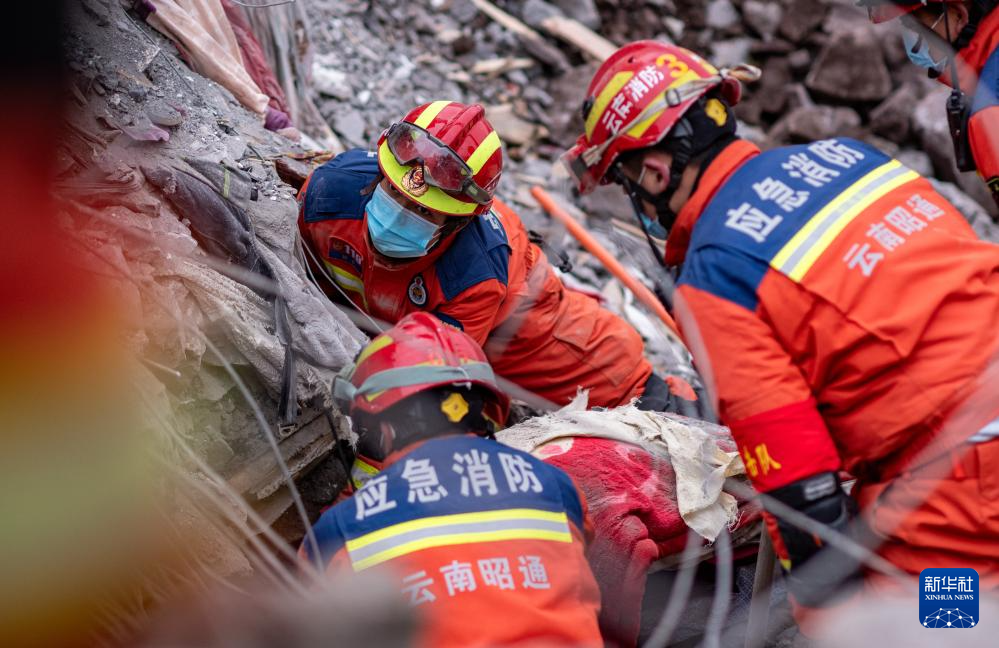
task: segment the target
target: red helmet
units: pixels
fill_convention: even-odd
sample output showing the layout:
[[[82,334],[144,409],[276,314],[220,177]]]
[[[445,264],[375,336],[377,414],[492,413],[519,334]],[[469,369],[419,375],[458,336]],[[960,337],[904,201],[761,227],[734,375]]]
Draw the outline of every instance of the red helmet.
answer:
[[[719,71],[695,53],[678,46],[648,40],[631,43],[617,50],[600,67],[590,84],[584,104],[585,133],[579,137],[575,146],[563,156],[563,160],[578,182],[580,193],[588,193],[599,184],[608,182],[607,172],[619,155],[625,151],[653,146],[666,136],[700,97],[719,86],[726,102],[731,106],[739,101],[741,94],[740,80],[754,80],[759,77],[759,69],[746,65]]]
[[[400,192],[433,212],[451,216],[468,217],[488,212],[502,170],[501,139],[485,117],[483,106],[446,101],[435,101],[416,108],[384,132],[378,141],[378,161],[382,173]]]
[[[876,24],[887,22],[913,12],[932,3],[957,2],[962,0],[922,0],[916,3],[909,0],[859,0],[858,6],[866,7],[871,21]]]
[[[345,368],[335,381],[335,393],[340,402],[349,401],[350,413],[380,414],[410,396],[435,387],[457,384],[471,384],[483,387],[491,396],[483,415],[501,426],[509,411],[509,398],[500,390],[491,367],[479,345],[465,333],[444,323],[429,313],[415,312],[401,319],[395,326],[373,339],[359,354],[353,366]]]

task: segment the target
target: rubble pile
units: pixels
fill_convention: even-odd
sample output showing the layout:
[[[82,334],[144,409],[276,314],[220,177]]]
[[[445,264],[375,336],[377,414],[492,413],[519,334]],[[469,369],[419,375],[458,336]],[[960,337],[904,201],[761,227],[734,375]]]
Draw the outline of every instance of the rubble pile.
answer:
[[[273,434],[288,473],[299,477],[321,464],[305,499],[314,510],[328,503],[346,478],[342,463],[332,452],[337,437],[347,438],[350,428],[333,404],[330,385],[334,374],[357,353],[366,336],[310,282],[298,250],[296,191],[278,175],[279,162],[298,164],[291,156],[306,154],[295,132],[267,130],[261,114],[244,106],[230,91],[186,66],[174,45],[119,2],[94,0],[72,5],[65,47],[70,74],[63,142],[59,152],[56,184],[61,226],[79,253],[79,263],[114,285],[129,333],[124,343],[140,360],[132,395],[147,408],[149,424],[167,451],[229,496],[239,494],[269,525],[291,510],[292,498],[266,431]],[[241,555],[240,545],[221,542],[220,570]]]
[[[599,58],[601,36],[616,46],[642,37],[672,42],[705,54],[719,67],[746,61],[762,67],[762,81],[745,89],[745,99],[737,110],[744,136],[765,148],[840,135],[855,137],[883,149],[917,171],[947,183],[941,191],[958,203],[981,236],[997,236],[987,215],[996,208],[976,175],[957,172],[943,109],[948,90],[908,62],[895,26],[874,26],[852,0],[705,0],[406,0],[308,0],[317,52],[312,69],[320,110],[347,146],[370,146],[384,127],[421,102],[442,98],[483,103],[506,144],[508,168],[499,192],[521,210],[529,225],[545,231],[547,223],[526,191],[530,182],[566,190],[551,165],[583,129],[578,110]],[[630,208],[619,192],[600,192],[579,202],[589,216],[629,218]],[[571,19],[601,35],[566,36],[553,20]],[[509,27],[494,18],[496,8],[520,23]]]

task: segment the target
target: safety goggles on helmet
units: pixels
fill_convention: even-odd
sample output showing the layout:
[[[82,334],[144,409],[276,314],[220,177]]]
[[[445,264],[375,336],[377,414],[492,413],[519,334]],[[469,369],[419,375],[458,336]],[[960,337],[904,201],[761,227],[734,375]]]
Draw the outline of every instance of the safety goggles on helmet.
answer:
[[[389,150],[400,165],[411,165],[418,162],[423,166],[424,181],[428,184],[449,192],[462,194],[479,204],[489,204],[492,199],[489,193],[475,182],[472,171],[465,161],[460,158],[458,154],[424,129],[409,122],[404,121],[393,124],[386,133],[386,140]]]

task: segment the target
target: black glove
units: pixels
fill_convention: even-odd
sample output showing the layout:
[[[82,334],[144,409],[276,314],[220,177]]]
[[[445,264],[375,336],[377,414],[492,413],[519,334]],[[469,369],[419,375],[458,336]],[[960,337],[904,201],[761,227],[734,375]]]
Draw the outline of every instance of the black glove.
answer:
[[[817,536],[792,524],[771,510],[777,521],[779,532],[789,556],[791,567],[785,575],[788,588],[798,603],[808,607],[819,607],[828,601],[860,575],[860,562],[852,556],[831,545],[827,545]],[[768,493],[773,498],[844,535],[850,535],[850,521],[855,512],[855,503],[841,489],[837,475],[832,472],[825,472],[797,481]]]

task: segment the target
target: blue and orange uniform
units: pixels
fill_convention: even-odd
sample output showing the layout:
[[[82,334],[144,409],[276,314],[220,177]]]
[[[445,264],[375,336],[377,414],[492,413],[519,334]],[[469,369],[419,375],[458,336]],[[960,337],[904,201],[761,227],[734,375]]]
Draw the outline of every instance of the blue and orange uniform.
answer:
[[[497,198],[491,211],[476,217],[425,256],[400,265],[383,265],[373,252],[367,232],[365,208],[379,171],[376,153],[352,149],[315,170],[301,193],[300,227],[307,246],[324,267],[313,269],[328,274],[359,309],[392,324],[411,312],[426,311],[468,334],[483,347],[497,374],[562,406],[575,396],[579,387],[590,389],[589,401],[592,406],[616,407],[642,395],[652,373],[641,338],[631,326],[586,295],[565,288],[538,246],[531,243],[519,217]],[[332,287],[325,287],[331,298],[338,298]]]
[[[964,64],[958,66],[961,88],[968,88],[973,98],[967,130],[971,152],[979,174],[989,187],[995,199],[999,205],[999,10],[994,9],[984,17],[969,44],[958,52],[958,60]]]
[[[720,416],[731,427],[750,477],[759,491],[771,491],[819,473],[844,469],[860,479],[854,491],[866,523],[882,538],[881,554],[912,574],[928,566],[976,567],[985,583],[999,584],[999,481],[999,439],[990,424],[999,414],[997,390],[978,384],[990,367],[995,371],[999,324],[999,246],[978,239],[962,216],[924,178],[870,146],[847,138],[764,151],[742,140],[731,144],[708,165],[689,201],[682,208],[667,243],[667,262],[682,266],[676,302],[679,325],[708,384],[717,396]],[[930,498],[905,500],[922,467],[940,459],[954,462]]]
[[[477,436],[453,436],[430,440],[390,456],[387,467],[349,499],[327,510],[314,527],[322,561],[330,572],[380,570],[398,581],[400,592],[425,620],[418,644],[433,647],[507,645],[533,641],[545,645],[603,646],[598,625],[599,591],[584,554],[588,530],[585,504],[568,475],[530,455]],[[313,558],[303,545],[302,558]]]

